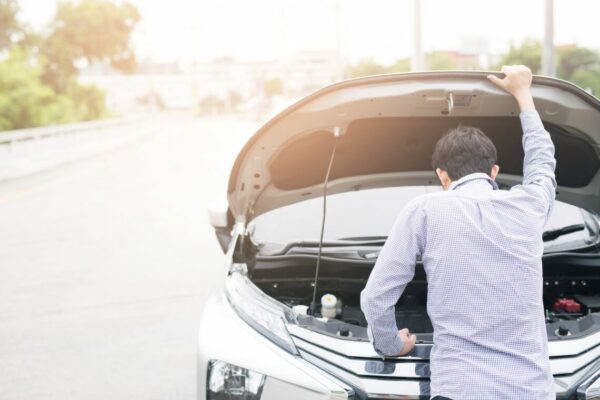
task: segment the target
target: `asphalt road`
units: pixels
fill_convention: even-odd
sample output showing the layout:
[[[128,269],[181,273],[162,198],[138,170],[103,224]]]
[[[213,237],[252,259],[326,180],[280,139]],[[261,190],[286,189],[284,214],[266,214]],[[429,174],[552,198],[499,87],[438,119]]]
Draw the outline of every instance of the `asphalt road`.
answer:
[[[201,119],[178,115],[162,117],[158,132],[142,140],[92,158],[29,177],[0,184],[0,399],[195,399],[195,379],[196,334],[203,295],[223,272],[222,255],[208,223],[206,208],[209,203],[224,197],[229,170],[238,151],[257,124],[233,119]]]

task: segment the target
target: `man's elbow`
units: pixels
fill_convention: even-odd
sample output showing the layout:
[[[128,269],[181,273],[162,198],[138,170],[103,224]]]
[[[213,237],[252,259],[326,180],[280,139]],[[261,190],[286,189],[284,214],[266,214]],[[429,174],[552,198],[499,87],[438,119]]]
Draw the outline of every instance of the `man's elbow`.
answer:
[[[373,300],[369,292],[366,288],[361,291],[360,298],[360,305],[361,309],[367,318],[368,320],[368,313],[369,315],[372,308]]]

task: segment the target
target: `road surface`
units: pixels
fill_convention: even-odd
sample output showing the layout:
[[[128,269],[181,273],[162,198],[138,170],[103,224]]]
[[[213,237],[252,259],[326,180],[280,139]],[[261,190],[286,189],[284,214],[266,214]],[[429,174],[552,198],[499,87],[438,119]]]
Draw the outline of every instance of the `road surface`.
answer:
[[[0,399],[195,399],[195,379],[196,334],[203,295],[223,272],[222,255],[208,221],[206,209],[209,202],[224,198],[228,174],[235,156],[257,124],[229,119],[202,119],[181,115],[160,117],[158,131],[142,140],[98,156],[26,178],[0,183],[0,395]]]

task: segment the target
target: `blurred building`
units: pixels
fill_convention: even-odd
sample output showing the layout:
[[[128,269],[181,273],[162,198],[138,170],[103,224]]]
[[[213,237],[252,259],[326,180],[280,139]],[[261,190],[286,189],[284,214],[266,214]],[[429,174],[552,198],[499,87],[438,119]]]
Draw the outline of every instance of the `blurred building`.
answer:
[[[186,71],[182,71],[176,63],[161,64],[148,61],[141,62],[137,74],[125,75],[97,66],[90,67],[80,74],[80,82],[86,84],[94,84],[105,90],[109,107],[120,112],[126,112],[146,107],[149,99],[159,99],[167,108],[192,109],[205,99],[212,98],[221,99],[227,108],[233,99],[239,102],[255,102],[259,99],[273,94],[268,91],[275,81],[281,92],[275,94],[295,97],[334,82],[340,75],[341,64],[337,51],[307,51],[298,53],[286,60],[278,60],[254,62],[242,62],[226,57],[203,63],[195,63]]]
[[[460,52],[464,55],[469,55],[473,58],[475,58],[478,65],[483,69],[489,69],[492,62],[490,52],[489,38],[486,36],[472,34],[470,35],[465,35],[460,38],[460,45],[459,43]],[[471,62],[474,60],[466,60],[465,61]]]

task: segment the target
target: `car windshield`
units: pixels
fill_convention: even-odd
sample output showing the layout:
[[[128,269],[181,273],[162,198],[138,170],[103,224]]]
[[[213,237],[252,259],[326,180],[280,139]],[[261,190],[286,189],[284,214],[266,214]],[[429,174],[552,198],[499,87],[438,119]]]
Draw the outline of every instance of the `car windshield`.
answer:
[[[385,238],[391,229],[396,217],[404,206],[415,196],[441,190],[439,186],[410,186],[372,189],[329,195],[327,199],[327,217],[323,240],[328,241],[352,238]],[[318,241],[320,233],[322,214],[322,198],[315,198],[279,208],[259,216],[251,222],[249,228],[255,243],[273,243],[284,244],[296,241]],[[545,227],[546,232],[574,225],[584,226],[545,242],[545,252],[555,252],[573,250],[588,247],[597,240],[598,232],[597,222],[586,210],[556,200],[553,211]]]

